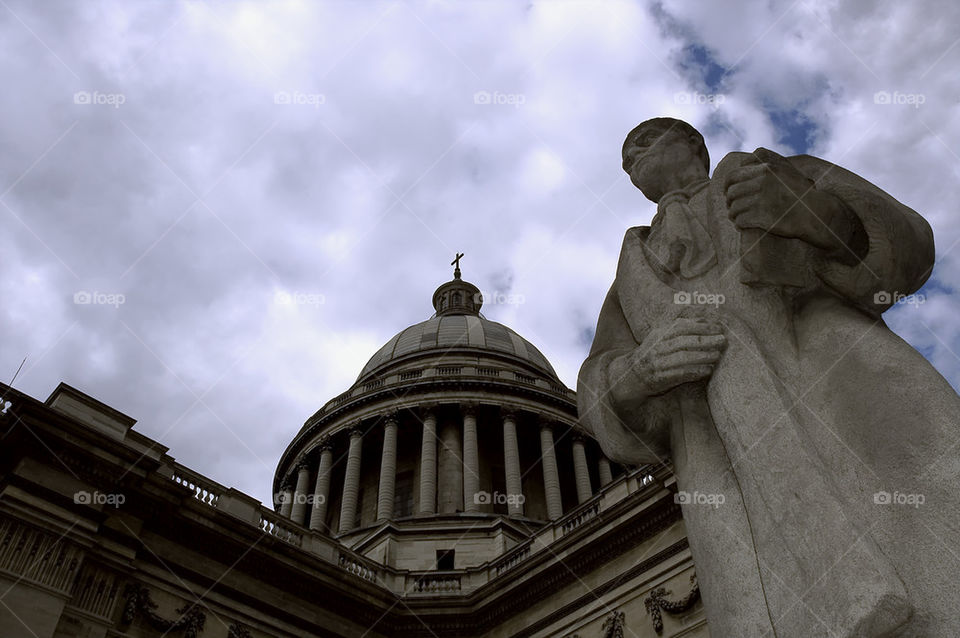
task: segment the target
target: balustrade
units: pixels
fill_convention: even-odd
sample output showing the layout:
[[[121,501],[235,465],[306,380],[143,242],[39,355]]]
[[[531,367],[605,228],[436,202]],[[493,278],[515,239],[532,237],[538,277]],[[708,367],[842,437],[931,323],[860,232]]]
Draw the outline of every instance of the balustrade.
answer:
[[[459,593],[462,587],[461,574],[446,574],[433,572],[428,574],[414,575],[408,576],[408,581],[412,580],[406,590],[407,593],[426,593],[430,594],[445,593]]]
[[[190,490],[195,498],[206,505],[215,506],[221,494],[225,492],[226,488],[196,473],[181,465],[177,464],[173,468],[172,480],[176,483]]]
[[[264,508],[261,510],[259,527],[265,533],[298,547],[302,546],[303,537],[301,532],[297,531],[294,525],[288,520]]]

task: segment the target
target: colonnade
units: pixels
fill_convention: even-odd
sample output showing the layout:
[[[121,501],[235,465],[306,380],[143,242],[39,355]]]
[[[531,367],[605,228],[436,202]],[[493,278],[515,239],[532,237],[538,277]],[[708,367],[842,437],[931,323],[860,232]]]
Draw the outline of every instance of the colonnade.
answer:
[[[460,511],[479,512],[483,503],[477,497],[480,492],[480,470],[476,404],[465,403],[460,406],[459,419],[446,419],[438,426],[439,405],[423,406],[418,492],[419,502],[418,514],[426,516]],[[315,452],[299,461],[283,484],[280,514],[314,530],[325,531],[333,466],[333,445],[330,437],[320,440]],[[517,433],[518,416],[516,411],[503,407],[500,412],[504,459],[504,480],[508,513],[513,516],[524,516],[524,509],[520,449]],[[383,436],[376,510],[377,521],[393,518],[396,485],[399,415],[391,412],[380,419]],[[337,533],[349,532],[355,527],[358,514],[364,432],[357,426],[348,430],[348,443]],[[559,422],[541,417],[539,424],[543,488],[548,518],[552,521],[564,515],[554,431]],[[594,496],[583,435],[574,431],[571,445],[575,485],[578,503],[582,503]],[[601,487],[612,481],[610,462],[600,454],[597,471]],[[313,504],[308,518],[306,504]],[[312,474],[317,478],[310,486]]]

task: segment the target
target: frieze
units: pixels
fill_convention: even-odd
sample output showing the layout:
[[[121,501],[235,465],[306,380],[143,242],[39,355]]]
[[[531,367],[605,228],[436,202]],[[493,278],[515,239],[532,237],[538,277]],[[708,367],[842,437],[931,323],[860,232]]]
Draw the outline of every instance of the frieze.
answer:
[[[2,519],[0,523],[0,569],[16,575],[20,578],[54,588],[66,593],[70,590],[84,556],[82,549],[66,539],[11,519]]]

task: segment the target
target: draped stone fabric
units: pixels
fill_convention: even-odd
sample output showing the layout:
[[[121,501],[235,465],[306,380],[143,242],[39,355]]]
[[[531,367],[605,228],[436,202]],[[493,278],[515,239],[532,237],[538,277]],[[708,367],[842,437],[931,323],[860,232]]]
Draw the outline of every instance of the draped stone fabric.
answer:
[[[662,281],[669,281],[676,277],[690,279],[701,275],[716,263],[716,256],[708,233],[703,224],[694,212],[690,210],[689,200],[709,184],[709,180],[703,180],[685,189],[667,194],[658,201],[658,211],[652,223],[649,237],[642,243],[648,262]]]
[[[743,262],[750,249],[728,217],[722,185],[725,177],[751,155],[731,152],[718,165],[711,181],[678,198],[664,197],[651,227],[629,228],[623,242],[617,275],[602,308],[591,353],[581,369],[578,387],[581,423],[595,434],[609,458],[628,464],[673,461],[679,489],[690,495],[723,495],[723,504],[685,503],[683,511],[712,635],[746,637],[881,636],[887,627],[902,626],[896,636],[960,637],[960,599],[956,585],[960,561],[960,397],[921,355],[887,328],[879,316],[895,299],[918,290],[929,274],[934,255],[931,230],[922,217],[865,180],[837,166],[809,156],[787,158],[819,188],[842,199],[864,226],[869,246],[865,258],[851,263],[803,245],[799,288],[765,284]],[[609,362],[637,348],[649,332],[680,317],[703,315],[722,323],[728,344],[708,382],[686,384],[630,407],[616,406],[610,396]],[[907,505],[891,495],[922,495],[923,505]]]

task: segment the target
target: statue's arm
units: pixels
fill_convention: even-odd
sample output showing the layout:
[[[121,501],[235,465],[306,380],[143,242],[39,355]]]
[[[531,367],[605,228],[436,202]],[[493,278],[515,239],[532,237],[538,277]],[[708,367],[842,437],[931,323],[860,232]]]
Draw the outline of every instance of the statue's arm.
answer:
[[[813,181],[818,191],[831,197],[841,206],[848,219],[840,228],[851,228],[850,250],[827,252],[817,268],[817,274],[826,286],[877,316],[891,306],[897,295],[908,295],[919,289],[930,275],[935,257],[932,229],[923,217],[868,181],[836,165],[808,156],[797,156],[791,162]],[[858,253],[855,259],[849,259],[851,252]]]
[[[580,424],[595,436],[607,456],[617,462],[633,465],[666,461],[669,457],[669,433],[668,404],[672,405],[671,395],[647,396],[629,366],[629,358],[638,345],[622,311],[615,282],[608,293],[602,308],[590,354],[583,364],[578,377],[577,396]]]

